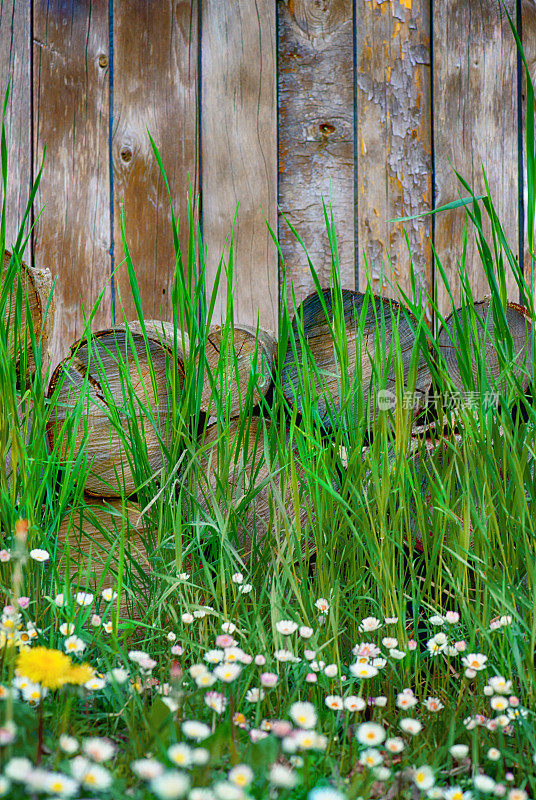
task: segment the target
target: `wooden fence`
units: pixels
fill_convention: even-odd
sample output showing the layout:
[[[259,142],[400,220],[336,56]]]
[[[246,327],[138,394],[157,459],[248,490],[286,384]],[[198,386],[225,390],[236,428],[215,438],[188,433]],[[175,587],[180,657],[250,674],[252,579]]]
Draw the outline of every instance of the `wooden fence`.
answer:
[[[13,235],[47,143],[46,165],[35,211],[45,205],[32,239],[32,262],[49,266],[58,278],[56,294],[58,308],[52,358],[56,362],[82,330],[81,302],[87,312],[102,290],[105,296],[93,327],[108,326],[113,302],[134,314],[124,267],[110,276],[123,257],[120,232],[121,205],[124,200],[127,236],[140,283],[146,317],[171,318],[170,287],[174,263],[168,199],[148,142],[147,128],[158,144],[171,184],[184,241],[188,177],[200,201],[203,232],[208,251],[208,277],[212,280],[239,201],[238,224],[234,235],[237,319],[275,329],[280,288],[278,255],[264,221],[276,230],[299,297],[313,286],[304,255],[282,217],[285,213],[301,234],[324,284],[329,283],[330,256],[320,197],[331,198],[338,232],[343,285],[362,288],[368,263],[375,291],[393,295],[390,281],[408,291],[409,261],[404,229],[411,245],[415,269],[429,287],[433,282],[432,242],[443,261],[457,296],[456,264],[462,249],[462,210],[401,224],[391,219],[423,212],[457,198],[459,189],[453,166],[480,191],[483,161],[504,227],[516,253],[525,248],[522,146],[523,81],[513,38],[500,0],[278,0],[2,0],[0,7],[0,87],[12,76],[8,113],[10,173],[8,243]],[[531,68],[536,66],[536,6],[533,0],[507,0],[507,7],[521,32]],[[471,240],[468,258],[476,296],[484,294],[484,283]],[[509,280],[512,299],[518,294]]]

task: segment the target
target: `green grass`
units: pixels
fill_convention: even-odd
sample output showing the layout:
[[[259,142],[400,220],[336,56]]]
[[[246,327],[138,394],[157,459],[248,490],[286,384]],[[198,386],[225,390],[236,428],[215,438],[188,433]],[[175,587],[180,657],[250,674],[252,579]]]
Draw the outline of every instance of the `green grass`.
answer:
[[[446,397],[454,388],[437,342],[442,316],[433,296],[415,289],[406,299],[417,341],[406,387],[401,382],[401,350],[378,347],[374,363],[376,391],[385,385],[388,365],[395,365],[397,405],[367,422],[359,364],[355,380],[349,374],[336,235],[331,209],[323,208],[332,252],[332,339],[341,378],[326,426],[319,422],[317,372],[300,327],[300,396],[306,399],[302,415],[288,399],[276,368],[272,394],[252,416],[251,397],[264,365],[257,349],[238,422],[229,419],[227,396],[239,373],[233,346],[233,249],[220,267],[212,296],[206,295],[204,249],[192,200],[189,206],[189,241],[181,252],[175,213],[171,227],[176,256],[172,299],[175,324],[162,415],[153,414],[147,395],[135,394],[122,352],[113,353],[121,376],[123,406],[109,414],[135,482],[142,523],[136,532],[145,545],[148,567],[131,548],[125,495],[108,523],[99,523],[83,487],[90,470],[87,379],[51,453],[45,445],[45,433],[64,379],[60,374],[54,396],[47,400],[40,332],[20,323],[27,298],[20,271],[39,172],[0,296],[0,321],[12,307],[15,324],[0,327],[0,522],[5,552],[0,554],[0,589],[6,604],[1,621],[0,765],[11,777],[3,795],[15,798],[54,793],[52,771],[77,778],[72,796],[195,797],[412,797],[419,794],[452,798],[508,793],[512,800],[535,794],[535,617],[536,409],[520,385],[535,356],[512,370],[512,339],[505,320],[506,270],[512,270],[533,321],[532,281],[522,277],[488,193],[479,200],[460,175],[470,234],[475,236],[488,281],[496,351],[503,369],[497,386],[489,381],[464,260],[458,265],[465,310],[453,334],[460,371],[472,400],[452,414],[446,403],[438,411],[441,433],[434,455],[428,457],[421,440],[416,456],[407,457],[413,416],[401,400],[414,387],[419,353],[428,362],[436,393]],[[104,678],[87,687],[65,685],[32,705],[14,672],[21,640],[63,651],[70,629],[73,625],[75,663],[86,661]],[[230,622],[242,670],[227,683],[204,657],[213,648]],[[226,283],[227,304],[218,366],[209,371],[204,355],[218,287]],[[298,359],[291,335],[294,291],[283,259],[282,301],[278,335],[280,364],[288,350]],[[115,745],[99,769],[66,753],[65,733],[87,748],[103,748],[90,737],[107,736]],[[527,113],[527,147],[529,247],[534,268],[534,114]],[[77,569],[76,521],[95,524],[107,544],[93,544],[91,566]],[[138,777],[133,761],[148,757],[147,769],[178,769],[173,790]],[[360,644],[376,644],[385,662],[369,677],[356,677]],[[215,446],[209,447],[200,393],[208,380],[217,412]],[[503,719],[485,683],[495,674],[508,679],[509,715]],[[308,702],[315,734],[289,734],[274,720],[286,720],[295,731],[298,701]],[[140,293],[122,224],[125,264],[138,318],[147,344]],[[266,473],[242,471],[238,454],[254,423],[260,432],[245,458],[267,467]],[[1,151],[4,198],[0,229],[0,249],[5,245],[7,158],[3,125]],[[162,469],[150,469],[146,437],[154,429],[162,452]],[[89,338],[90,356],[106,400],[113,403],[98,351]],[[268,536],[251,510],[260,493],[266,496],[270,511]],[[207,737],[195,744],[182,727],[186,719],[208,724]],[[382,726],[375,751],[367,755],[364,740],[367,720]],[[488,657],[484,669],[467,674],[463,658],[476,653]],[[254,700],[266,672],[277,674],[277,684]],[[15,774],[19,756],[46,772]],[[277,626],[284,619],[311,629],[284,635]],[[401,729],[400,720],[411,716],[422,726],[415,735]],[[67,546],[57,540],[60,525],[73,520]],[[106,577],[119,593],[110,601],[100,595]],[[436,256],[436,270],[454,304],[443,267]],[[467,745],[467,754],[455,758],[449,751],[454,743]],[[37,547],[51,556],[44,564],[28,554]],[[87,607],[76,602],[80,590],[94,594]],[[379,628],[363,631],[363,619],[377,617]],[[403,739],[400,755],[382,740]],[[495,781],[493,792],[477,777],[480,771]],[[430,331],[424,313],[431,306],[436,322]],[[529,111],[534,108],[534,92],[527,73]],[[437,698],[444,708],[433,713],[425,703]],[[483,214],[490,220],[492,236],[485,240]],[[228,771],[242,763],[251,767],[251,774]],[[185,351],[184,378],[178,366],[178,351]],[[189,741],[180,758],[170,746]],[[498,392],[499,405],[487,403],[488,391]],[[388,321],[383,311],[376,319],[379,333]],[[474,381],[470,365],[472,351],[479,367]],[[440,625],[429,618],[456,612]],[[75,446],[75,431],[85,431],[81,446]],[[16,609],[19,597],[28,597],[28,607]],[[513,410],[523,402],[525,420]],[[28,370],[28,349],[37,368]],[[88,332],[98,303],[86,319]]]

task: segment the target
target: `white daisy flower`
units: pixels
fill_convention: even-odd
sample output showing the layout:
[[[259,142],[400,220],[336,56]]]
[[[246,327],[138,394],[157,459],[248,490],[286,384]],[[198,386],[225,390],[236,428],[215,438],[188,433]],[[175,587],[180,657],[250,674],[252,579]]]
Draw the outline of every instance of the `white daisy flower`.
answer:
[[[382,624],[380,620],[375,617],[371,616],[363,619],[359,626],[359,630],[363,632],[371,632],[379,629]]]
[[[363,698],[356,696],[350,695],[343,700],[345,709],[351,712],[358,712],[364,710],[366,707],[366,702]]]
[[[91,737],[85,739],[82,743],[82,752],[94,761],[99,763],[107,761],[113,757],[117,750],[116,745],[107,738],[97,737]]]
[[[64,640],[64,648],[66,653],[71,654],[79,655],[85,650],[86,646],[82,639],[81,639],[75,635],[73,635]]]
[[[275,764],[270,768],[269,775],[270,783],[279,788],[288,789],[294,788],[297,782],[295,771],[282,764]]]
[[[45,550],[37,548],[31,550],[29,554],[31,559],[37,562],[41,562],[42,563],[48,561],[50,558],[50,554]]]
[[[330,695],[325,698],[325,702],[326,706],[332,710],[338,711],[343,709],[344,706],[342,697],[335,695]]]
[[[413,718],[402,718],[399,722],[399,726],[403,732],[408,733],[414,736],[418,734],[422,729],[422,724],[417,720]]]
[[[495,782],[493,778],[484,774],[479,774],[474,776],[473,780],[473,784],[476,789],[480,792],[484,793],[488,793],[492,792],[495,786]]]
[[[169,760],[176,766],[187,769],[190,765],[192,760],[191,755],[191,749],[187,744],[181,743],[175,743],[168,748],[167,753]]]
[[[228,780],[242,789],[247,788],[252,781],[254,776],[253,771],[248,765],[240,764],[233,767],[228,774]]]
[[[184,797],[190,787],[190,779],[186,774],[175,770],[169,770],[159,775],[152,779],[149,785],[152,792],[161,800],[175,800]]]
[[[151,780],[161,775],[164,771],[163,765],[155,759],[149,758],[145,758],[131,762],[130,767],[136,776],[144,780]]]
[[[373,746],[381,744],[385,738],[385,731],[383,727],[377,723],[371,722],[366,722],[358,726],[356,733],[357,740],[362,744]]]
[[[210,736],[211,731],[210,727],[201,721],[193,720],[185,720],[182,724],[182,730],[185,736],[196,741],[201,741]]]
[[[294,702],[289,709],[289,715],[294,722],[301,728],[306,729],[311,729],[315,727],[317,720],[317,715],[316,710],[313,704],[309,702]]]
[[[279,620],[275,626],[277,631],[281,634],[287,636],[291,635],[298,630],[298,624],[291,620]]]
[[[488,658],[487,656],[480,653],[470,653],[462,658],[462,662],[463,666],[470,670],[479,671],[485,669]]]
[[[89,606],[93,601],[94,597],[93,593],[80,591],[76,593],[75,599],[76,603],[80,606]]]
[[[413,770],[413,781],[418,788],[422,791],[428,791],[434,786],[435,782],[434,772],[428,765],[424,765]]]

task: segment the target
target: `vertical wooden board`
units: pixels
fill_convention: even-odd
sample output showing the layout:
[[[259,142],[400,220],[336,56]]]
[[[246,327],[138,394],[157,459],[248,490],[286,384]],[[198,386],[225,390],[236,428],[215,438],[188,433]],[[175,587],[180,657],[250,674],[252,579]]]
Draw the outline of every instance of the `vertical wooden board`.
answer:
[[[202,4],[202,147],[203,185],[202,189],[203,229],[207,250],[207,289],[211,291],[226,237],[230,236],[236,205],[240,203],[233,241],[235,319],[241,322],[276,330],[278,314],[278,262],[277,251],[266,226],[265,217],[274,232],[277,223],[277,144],[276,55],[276,6],[270,2],[205,0]],[[225,311],[225,280],[224,276],[216,305],[214,323]]]
[[[35,170],[41,162],[45,143],[47,148],[45,169],[36,202],[36,211],[46,206],[36,228],[34,243],[34,262],[37,267],[47,266],[57,278],[55,293],[57,309],[51,347],[52,367],[67,353],[70,344],[83,334],[82,302],[87,316],[104,288],[104,297],[93,323],[94,327],[105,327],[110,321],[110,211],[108,153],[109,144],[108,0],[36,0],[34,4],[34,100]]]
[[[0,99],[3,105],[4,93],[10,78],[10,94],[6,116],[6,125],[8,168],[6,243],[10,250],[16,240],[30,191],[31,174],[31,5],[13,0],[5,0],[0,5]],[[26,260],[30,261],[30,255],[27,251],[25,255]]]
[[[139,283],[145,317],[171,321],[171,291],[175,265],[169,201],[165,185],[150,144],[149,131],[159,149],[171,189],[175,211],[180,220],[181,250],[186,261],[187,241],[187,211],[188,177],[191,181],[194,200],[198,190],[198,132],[197,128],[198,76],[197,72],[198,20],[197,0],[155,2],[151,0],[114,0],[113,36],[114,45],[113,136],[112,145],[114,188],[115,266],[120,265],[124,258],[121,234],[121,207],[124,202],[126,238]],[[126,266],[122,265],[116,273],[116,287],[121,296],[127,320],[136,317]],[[116,292],[116,321],[121,321],[121,310]]]
[[[392,219],[419,214],[431,208],[431,79],[430,72],[429,1],[419,0],[356,0],[356,81],[358,128],[356,145],[357,155],[357,200],[359,212],[359,284],[365,287],[367,269],[375,293],[397,298],[396,284],[410,295],[410,259],[404,233],[408,235],[417,282],[430,288],[432,273],[432,262],[430,240],[431,223],[429,218],[396,224]]]
[[[330,0],[321,4],[303,0],[279,0],[279,39],[278,62],[279,102],[279,202],[281,211],[295,227],[306,246],[323,287],[330,285],[331,251],[323,214],[322,199],[331,200],[337,236],[342,287],[354,289],[355,285],[354,184],[354,127],[353,8],[351,0]],[[305,253],[284,219],[279,215],[279,238],[289,277],[293,281],[297,302],[311,292],[314,287]]]
[[[513,252],[518,255],[518,183],[517,72],[515,42],[500,0],[484,0],[476,4],[460,0],[434,4],[433,30],[434,34],[434,134],[435,156],[435,204],[440,206],[467,195],[453,172],[454,167],[479,195],[485,191],[481,165],[485,168],[495,206]],[[448,278],[456,305],[460,304],[462,298],[457,266],[462,257],[462,230],[467,216],[462,208],[435,215],[435,246]],[[480,300],[490,292],[474,240],[474,229],[470,220],[467,224],[468,242],[466,263],[475,300]],[[448,313],[452,307],[448,295],[438,275],[438,297],[441,313]],[[507,273],[508,299],[518,299],[518,290],[512,272]],[[506,5],[511,16],[515,20],[515,0],[507,0]],[[492,248],[490,225],[485,224],[489,243]]]
[[[536,0],[522,0],[522,43],[525,56],[533,84],[536,85]],[[522,63],[522,91],[520,100],[522,104],[523,146],[523,172],[524,226],[523,236],[524,242],[524,277],[530,287],[531,283],[531,273],[532,265],[530,253],[528,247],[528,237],[527,212],[528,198],[527,175],[526,142],[526,124],[527,102],[525,68]],[[536,273],[533,278],[536,284]]]

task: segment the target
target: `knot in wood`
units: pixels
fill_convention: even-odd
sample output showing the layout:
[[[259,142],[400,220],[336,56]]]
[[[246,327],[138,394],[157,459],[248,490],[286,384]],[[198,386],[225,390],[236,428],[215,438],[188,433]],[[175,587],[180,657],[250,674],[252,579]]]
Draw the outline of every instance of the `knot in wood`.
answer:
[[[104,68],[108,66],[108,59],[106,55],[105,54],[101,54],[98,59],[98,63],[101,68]]]
[[[334,33],[348,19],[351,12],[351,3],[346,0],[315,0],[311,3],[306,0],[289,0],[288,7],[291,15],[303,34],[311,40],[318,37],[322,39]]]
[[[319,130],[321,134],[325,136],[329,136],[336,132],[336,126],[330,123],[325,122],[319,124]]]
[[[125,145],[123,147],[122,145],[120,152],[120,156],[122,160],[124,163],[128,163],[132,160],[133,154],[132,150],[129,146]]]

